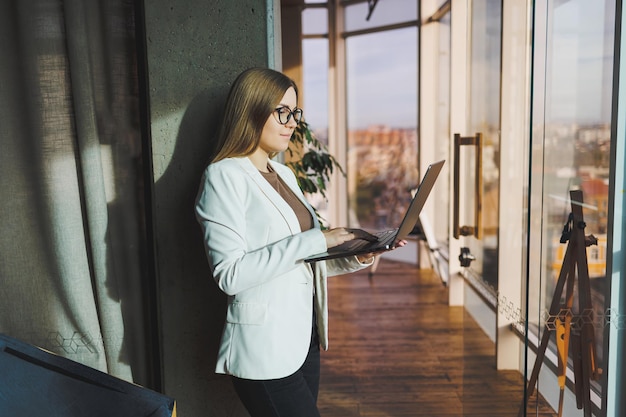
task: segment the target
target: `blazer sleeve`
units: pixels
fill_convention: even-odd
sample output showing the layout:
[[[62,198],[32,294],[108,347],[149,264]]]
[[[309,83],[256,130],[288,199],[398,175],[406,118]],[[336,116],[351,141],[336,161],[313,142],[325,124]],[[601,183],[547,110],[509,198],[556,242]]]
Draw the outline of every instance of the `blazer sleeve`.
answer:
[[[222,166],[210,165],[205,171],[196,202],[196,215],[203,231],[206,254],[215,280],[222,291],[229,295],[233,295],[275,279],[297,268],[303,268],[303,259],[312,254],[326,251],[326,241],[320,229],[314,229],[285,236],[273,242],[259,244],[261,237],[255,235],[255,230],[247,230],[250,224],[245,221],[260,201],[254,201],[248,188],[253,186],[246,173],[238,169],[226,169]],[[261,218],[260,222],[280,221],[279,219]],[[256,239],[252,244],[250,239]]]

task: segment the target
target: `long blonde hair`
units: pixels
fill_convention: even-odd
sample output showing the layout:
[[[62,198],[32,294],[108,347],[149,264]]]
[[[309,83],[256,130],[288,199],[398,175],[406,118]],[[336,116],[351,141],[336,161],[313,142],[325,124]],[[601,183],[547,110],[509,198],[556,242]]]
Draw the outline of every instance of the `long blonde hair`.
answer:
[[[268,118],[280,102],[288,88],[293,87],[298,96],[298,90],[294,81],[282,73],[268,68],[250,68],[239,74],[230,89],[224,109],[224,114],[218,135],[214,155],[211,159],[211,163],[230,157],[246,156],[252,154],[258,146],[263,128]]]

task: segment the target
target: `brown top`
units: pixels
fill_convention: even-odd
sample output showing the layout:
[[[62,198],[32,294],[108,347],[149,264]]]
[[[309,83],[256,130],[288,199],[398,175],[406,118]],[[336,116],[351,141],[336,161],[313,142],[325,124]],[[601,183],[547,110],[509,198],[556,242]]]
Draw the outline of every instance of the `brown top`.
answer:
[[[313,228],[313,219],[308,209],[302,202],[274,171],[270,167],[270,172],[267,173],[260,171],[262,175],[282,197],[294,211],[300,224],[301,231],[305,231]]]

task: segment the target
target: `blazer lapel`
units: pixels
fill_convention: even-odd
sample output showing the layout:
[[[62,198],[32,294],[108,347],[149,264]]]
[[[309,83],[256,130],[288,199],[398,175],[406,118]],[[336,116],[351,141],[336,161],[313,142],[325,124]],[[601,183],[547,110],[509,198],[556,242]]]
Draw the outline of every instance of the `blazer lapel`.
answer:
[[[283,181],[301,201],[307,209],[311,215],[313,219],[314,227],[319,229],[319,221],[316,214],[311,205],[306,199],[302,191],[299,187],[295,179],[295,175],[293,175],[289,178],[285,178],[282,174],[280,169],[274,169],[278,174],[283,180]],[[275,162],[270,160],[271,167],[275,167]],[[280,168],[286,168],[283,164]]]
[[[301,231],[298,220],[293,210],[273,187],[265,179],[258,170],[247,157],[237,158],[239,163],[253,181],[268,199],[276,208],[280,215],[288,225],[293,234],[297,233]],[[284,182],[288,184],[288,180]]]

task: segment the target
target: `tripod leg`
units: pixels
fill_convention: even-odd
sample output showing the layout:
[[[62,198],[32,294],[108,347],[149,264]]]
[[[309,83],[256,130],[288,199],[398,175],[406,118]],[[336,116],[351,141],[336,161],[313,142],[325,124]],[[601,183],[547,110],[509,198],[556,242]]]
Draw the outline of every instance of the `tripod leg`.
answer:
[[[545,357],[545,353],[550,339],[551,332],[546,325],[542,336],[540,344],[538,348],[534,366],[526,390],[526,394],[519,412],[518,416],[523,417],[527,402],[534,392],[540,369]],[[565,252],[563,263],[557,282],[549,311],[550,317],[555,317],[559,314],[561,297],[568,275],[573,272],[572,267],[573,256],[570,244]]]
[[[572,211],[576,227],[572,229],[572,234],[570,239],[575,239],[578,243],[576,250],[576,257],[578,277],[579,299],[579,312],[583,317],[582,323],[579,340],[577,344],[579,351],[579,361],[581,369],[580,378],[580,385],[577,379],[576,383],[577,388],[580,386],[581,399],[585,417],[591,417],[590,381],[592,377],[597,378],[600,372],[596,367],[595,338],[594,331],[592,323],[593,319],[593,310],[591,298],[591,291],[586,250],[587,240],[584,234],[585,223],[583,217],[582,204],[573,204],[572,205]],[[576,202],[582,203],[582,191],[578,190],[570,192],[571,199]]]
[[[577,352],[575,364],[575,369],[577,369],[576,382],[576,396],[578,409],[583,409],[583,413],[584,417],[591,417],[590,380],[590,376],[588,367],[589,363],[588,351],[585,350],[584,336],[576,335],[576,339],[574,344],[576,347]]]
[[[573,367],[575,379],[575,393],[577,406],[578,410],[583,408],[583,397],[582,382],[583,378],[581,355],[581,344],[580,335],[575,332],[572,336],[572,347]]]
[[[558,357],[558,365],[559,369],[558,382],[560,391],[559,398],[559,406],[558,417],[562,416],[565,389],[566,385],[569,352],[572,318],[573,314],[572,311],[574,296],[575,274],[569,272],[567,280],[565,303],[562,307],[555,322],[556,330],[556,342]],[[573,261],[569,271],[572,272],[574,267]]]
[[[567,366],[566,330],[565,318],[558,317],[556,321],[556,341],[558,356],[559,373],[558,377],[559,391],[559,398],[558,417],[562,417],[564,394],[566,378]]]

